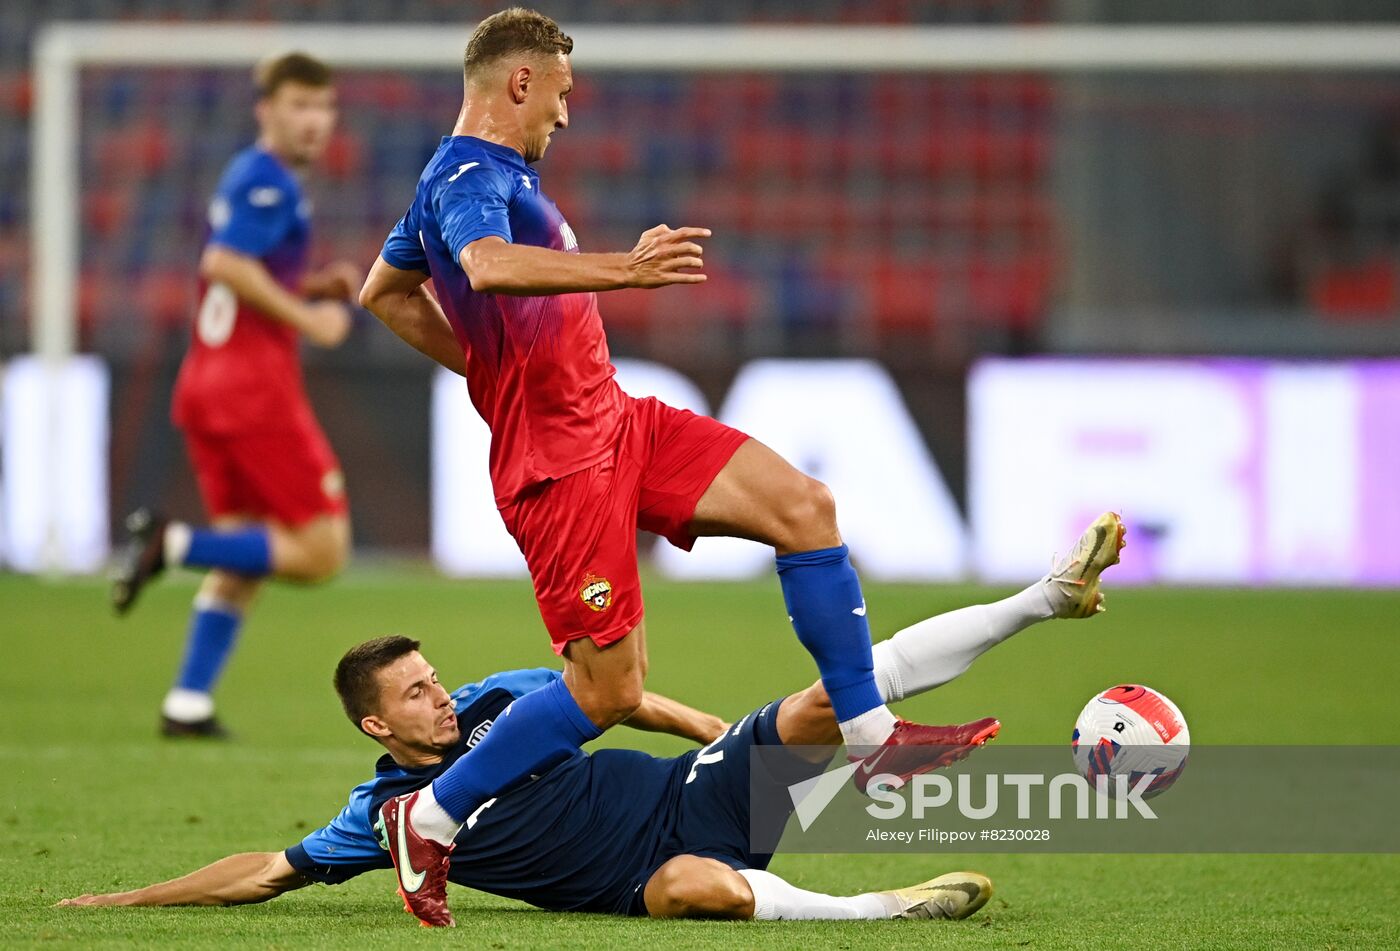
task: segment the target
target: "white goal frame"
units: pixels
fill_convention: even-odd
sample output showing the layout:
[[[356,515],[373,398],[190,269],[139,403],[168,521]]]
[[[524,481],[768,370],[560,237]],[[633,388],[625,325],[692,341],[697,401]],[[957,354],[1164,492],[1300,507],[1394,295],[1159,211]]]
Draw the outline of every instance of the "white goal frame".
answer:
[[[961,72],[1015,71],[1082,72],[1377,70],[1400,69],[1400,25],[1335,26],[1120,26],[1098,27],[1056,26],[589,26],[570,29],[576,40],[575,64],[585,69],[628,70],[821,72],[920,71]],[[105,22],[49,24],[38,33],[32,63],[35,97],[31,182],[31,226],[31,345],[36,354],[59,361],[76,353],[76,288],[80,250],[78,142],[80,133],[79,72],[85,66],[250,66],[273,50],[302,49],[337,65],[404,70],[451,69],[459,67],[467,32],[434,25],[319,24],[303,26]]]
[[[1350,70],[1400,70],[1400,24],[1366,24],[1347,26],[816,26],[698,25],[569,27],[576,40],[575,65],[588,70],[829,72],[920,71],[955,72],[1030,71],[1049,73]],[[37,32],[32,61],[35,96],[31,162],[31,348],[54,380],[43,463],[49,473],[61,471],[63,421],[57,379],[77,352],[77,282],[81,249],[79,141],[81,130],[79,76],[86,66],[250,66],[272,51],[302,49],[338,66],[400,70],[455,70],[460,64],[468,26],[361,24],[267,25],[98,22],[51,22]],[[56,503],[44,517],[57,537],[60,514]]]

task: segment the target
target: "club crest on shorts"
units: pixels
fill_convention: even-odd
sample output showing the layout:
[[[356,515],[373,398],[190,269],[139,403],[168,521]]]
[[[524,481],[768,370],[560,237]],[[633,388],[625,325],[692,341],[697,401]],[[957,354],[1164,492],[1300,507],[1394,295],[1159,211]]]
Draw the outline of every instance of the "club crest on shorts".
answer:
[[[611,605],[613,589],[611,583],[605,578],[591,574],[585,576],[583,585],[580,590],[580,599],[591,609],[598,612],[606,611]]]

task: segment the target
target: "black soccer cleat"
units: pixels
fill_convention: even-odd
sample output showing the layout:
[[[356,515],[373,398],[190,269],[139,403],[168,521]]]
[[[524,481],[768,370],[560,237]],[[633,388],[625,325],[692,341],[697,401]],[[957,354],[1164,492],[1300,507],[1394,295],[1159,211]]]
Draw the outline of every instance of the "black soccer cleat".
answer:
[[[164,536],[169,519],[147,508],[141,508],[128,515],[125,521],[128,539],[111,573],[110,599],[117,614],[124,615],[129,611],[143,587],[165,569],[164,548]]]
[[[159,732],[163,737],[181,739],[194,739],[227,740],[231,738],[231,734],[216,717],[212,716],[202,720],[191,722],[178,721],[162,714]]]

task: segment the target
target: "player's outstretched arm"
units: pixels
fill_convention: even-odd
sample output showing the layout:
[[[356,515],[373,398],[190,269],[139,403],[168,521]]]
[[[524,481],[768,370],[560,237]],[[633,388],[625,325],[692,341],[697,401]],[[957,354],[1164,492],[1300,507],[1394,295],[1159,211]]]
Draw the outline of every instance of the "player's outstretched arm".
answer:
[[[229,856],[182,877],[127,892],[84,895],[59,901],[57,906],[174,906],[181,905],[222,906],[263,902],[308,884],[309,880],[290,865],[283,852],[243,853]]]
[[[461,250],[460,263],[475,292],[530,296],[702,283],[707,277],[698,271],[703,267],[703,248],[696,240],[711,236],[709,229],[689,227],[673,229],[663,224],[644,232],[630,253],[579,254],[508,242],[497,236],[480,237]]]
[[[714,741],[729,725],[716,716],[695,709],[673,699],[651,692],[644,692],[641,704],[633,715],[623,722],[634,729],[664,733],[692,740],[703,745]]]
[[[337,300],[307,301],[284,288],[271,274],[259,259],[224,246],[212,244],[205,249],[200,262],[200,273],[208,283],[221,283],[229,287],[239,300],[262,313],[292,326],[314,343],[326,347],[338,347],[350,330],[350,314],[345,304]]]
[[[424,272],[397,269],[380,257],[375,262],[360,293],[359,302],[399,337],[419,351],[455,373],[465,376],[465,356],[440,305],[428,293],[424,285],[428,277]]]

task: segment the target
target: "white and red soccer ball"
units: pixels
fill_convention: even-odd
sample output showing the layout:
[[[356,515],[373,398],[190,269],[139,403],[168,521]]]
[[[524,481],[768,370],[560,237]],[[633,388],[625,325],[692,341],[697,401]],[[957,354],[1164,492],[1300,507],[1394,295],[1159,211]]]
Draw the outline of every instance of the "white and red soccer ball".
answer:
[[[1189,730],[1180,709],[1161,693],[1141,685],[1123,684],[1105,690],[1090,700],[1078,717],[1072,739],[1072,751],[1077,769],[1093,786],[1100,776],[1107,776],[1110,793],[1117,790],[1116,776],[1125,776],[1131,789],[1145,777],[1153,777],[1141,796],[1148,798],[1162,793],[1174,783],[1184,770],[1189,750]]]

